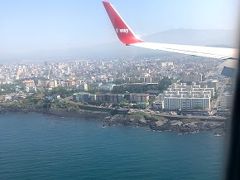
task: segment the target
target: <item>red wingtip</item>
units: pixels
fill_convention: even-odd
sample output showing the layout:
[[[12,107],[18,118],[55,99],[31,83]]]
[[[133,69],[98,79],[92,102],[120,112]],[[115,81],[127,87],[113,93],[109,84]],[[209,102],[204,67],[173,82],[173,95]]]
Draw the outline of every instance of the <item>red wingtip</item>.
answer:
[[[144,42],[143,41],[136,37],[136,36],[129,26],[125,23],[125,22],[121,17],[114,7],[113,7],[111,3],[105,0],[103,2],[103,4],[106,10],[114,28],[120,41],[125,44],[127,45],[136,43],[140,42]]]

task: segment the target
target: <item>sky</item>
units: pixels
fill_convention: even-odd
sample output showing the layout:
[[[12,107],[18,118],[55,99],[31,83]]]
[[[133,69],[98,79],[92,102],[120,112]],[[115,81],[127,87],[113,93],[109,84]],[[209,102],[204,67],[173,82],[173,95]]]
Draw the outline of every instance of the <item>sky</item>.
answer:
[[[116,36],[100,0],[20,0],[0,0],[0,61],[9,56],[14,57],[20,55],[37,53],[47,51],[59,51],[69,49],[88,47],[94,46],[116,41]],[[110,0],[122,16],[137,34],[141,36],[172,29],[232,29],[236,28],[236,23],[238,0],[150,0]]]

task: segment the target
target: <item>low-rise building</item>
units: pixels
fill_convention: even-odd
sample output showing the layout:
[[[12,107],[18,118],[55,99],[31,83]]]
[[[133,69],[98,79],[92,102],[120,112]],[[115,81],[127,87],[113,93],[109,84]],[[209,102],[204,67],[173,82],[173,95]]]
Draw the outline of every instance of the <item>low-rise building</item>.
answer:
[[[149,101],[149,95],[147,94],[142,94],[138,93],[140,94],[136,93],[131,93],[130,96],[130,102],[135,103],[148,103]]]
[[[87,83],[83,83],[79,85],[78,84],[78,89],[82,91],[88,91],[89,89],[88,84]]]
[[[220,107],[222,108],[220,109],[230,109],[232,107],[233,103],[232,98],[233,100],[233,95],[227,92],[223,94],[220,99],[219,106]]]
[[[124,95],[122,94],[97,94],[96,97],[96,101],[100,103],[109,103],[116,104],[121,103],[124,99]]]
[[[35,87],[36,86],[34,80],[24,80],[23,83],[26,87]]]
[[[99,88],[99,90],[104,91],[108,91],[109,92],[113,90],[114,86],[117,86],[115,84],[109,83],[107,84],[102,84]]]
[[[80,92],[81,93],[77,93],[73,94],[73,100],[79,102],[89,102],[91,100],[90,95],[90,93]]]
[[[54,88],[58,87],[58,84],[56,80],[50,80],[48,83],[48,88]]]

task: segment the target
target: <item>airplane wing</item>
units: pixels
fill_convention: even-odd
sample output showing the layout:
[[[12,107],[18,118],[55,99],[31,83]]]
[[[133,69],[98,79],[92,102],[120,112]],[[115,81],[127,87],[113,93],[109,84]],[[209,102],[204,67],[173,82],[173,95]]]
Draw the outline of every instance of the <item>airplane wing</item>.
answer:
[[[186,45],[174,44],[159,43],[151,42],[145,42],[141,39],[137,37],[133,31],[127,24],[120,15],[110,2],[106,1],[103,1],[103,4],[111,21],[112,24],[119,39],[122,43],[128,46],[132,46],[150,49],[157,50],[172,52],[190,55],[196,56],[213,58],[222,59],[237,59],[238,55],[238,49],[228,48],[213,47],[201,46]]]

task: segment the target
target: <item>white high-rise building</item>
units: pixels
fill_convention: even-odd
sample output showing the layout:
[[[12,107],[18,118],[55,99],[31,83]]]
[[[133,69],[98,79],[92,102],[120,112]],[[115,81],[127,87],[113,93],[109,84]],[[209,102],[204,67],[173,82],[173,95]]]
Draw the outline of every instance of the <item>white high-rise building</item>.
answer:
[[[210,88],[206,87],[201,89],[200,85],[192,84],[194,85],[187,85],[184,83],[180,83],[182,84],[174,84],[169,87],[163,94],[164,104],[164,106],[163,106],[165,110],[210,110],[211,108],[211,98],[215,95],[215,91],[214,88]]]
[[[164,109],[167,110],[210,110],[211,106],[210,105],[210,97],[201,98],[187,97],[164,97]]]

